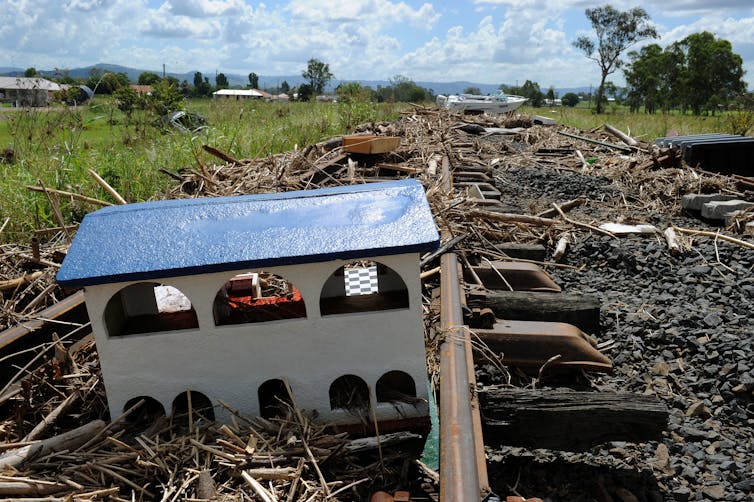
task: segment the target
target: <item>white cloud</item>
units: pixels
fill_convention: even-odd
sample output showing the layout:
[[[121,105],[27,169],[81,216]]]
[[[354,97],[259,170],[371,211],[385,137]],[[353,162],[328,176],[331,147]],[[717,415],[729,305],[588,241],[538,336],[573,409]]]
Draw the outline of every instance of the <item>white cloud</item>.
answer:
[[[142,34],[154,37],[172,39],[178,38],[195,39],[215,39],[221,35],[221,27],[219,23],[206,20],[198,20],[186,17],[177,17],[170,19],[154,16],[147,22],[146,26],[140,30]]]
[[[163,5],[162,9],[174,15],[198,18],[238,15],[251,8],[241,0],[169,0]]]
[[[606,3],[589,0],[465,0],[451,3],[407,0],[320,0],[283,0],[266,4],[253,0],[118,0],[4,0],[0,13],[0,66],[34,67],[45,69],[85,66],[103,61],[156,71],[165,63],[172,72],[199,71],[247,74],[252,71],[262,75],[299,75],[311,56],[327,62],[336,77],[344,79],[386,79],[400,73],[418,81],[467,80],[488,83],[511,83],[534,80],[543,85],[574,86],[597,81],[597,66],[572,47],[576,29],[588,26],[582,10]],[[656,0],[641,2],[660,27],[663,46],[694,32],[707,30],[729,40],[748,66],[750,80],[754,73],[754,7],[749,0],[722,0],[716,3],[699,0]],[[612,0],[614,7],[624,10],[637,5],[636,0]],[[706,14],[680,18],[668,16],[692,11]]]

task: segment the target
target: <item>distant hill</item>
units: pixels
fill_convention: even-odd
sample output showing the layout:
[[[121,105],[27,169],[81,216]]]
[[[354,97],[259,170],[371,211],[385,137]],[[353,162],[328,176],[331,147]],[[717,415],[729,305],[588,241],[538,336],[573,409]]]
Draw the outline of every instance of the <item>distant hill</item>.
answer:
[[[25,69],[18,68],[12,67],[0,67],[0,76],[23,76]]]
[[[72,78],[88,79],[92,69],[97,68],[103,71],[126,74],[131,82],[136,83],[140,74],[146,72],[150,72],[161,75],[163,71],[157,70],[137,69],[115,64],[103,63],[78,68],[51,70],[38,70],[42,76],[53,78],[60,76],[65,72]],[[496,92],[501,84],[485,84],[466,81],[444,82],[414,81],[417,85],[431,90],[436,94],[450,94],[461,93],[469,87],[476,87],[484,94],[491,94]],[[302,75],[287,75],[271,76],[259,75],[259,87],[268,89],[277,88],[285,80],[292,88],[306,82]],[[390,80],[376,80],[332,79],[327,90],[332,91],[342,82],[356,82],[374,89],[391,85]],[[245,87],[249,85],[248,75],[225,73],[231,87]],[[192,85],[196,70],[183,73],[166,72],[166,76],[174,77],[181,82],[185,80]],[[12,76],[23,75],[25,69],[10,67],[0,67],[0,76]],[[589,93],[590,87],[582,87],[555,89],[556,94],[560,97],[569,92],[580,93]],[[215,84],[215,74],[202,72],[203,76],[208,78],[211,84]],[[542,92],[546,92],[548,88],[542,88]]]

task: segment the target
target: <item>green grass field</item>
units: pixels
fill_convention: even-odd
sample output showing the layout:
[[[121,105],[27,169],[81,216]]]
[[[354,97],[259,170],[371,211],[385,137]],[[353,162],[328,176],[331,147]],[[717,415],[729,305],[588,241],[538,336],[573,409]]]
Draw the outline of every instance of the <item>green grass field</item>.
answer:
[[[44,194],[29,191],[24,187],[41,183],[47,187],[111,201],[110,196],[89,176],[88,169],[93,169],[104,178],[130,203],[161,197],[173,181],[159,169],[175,172],[183,168],[194,169],[198,166],[195,156],[207,164],[220,161],[200,149],[206,143],[236,158],[253,158],[305,146],[348,131],[356,125],[370,121],[393,120],[398,117],[399,108],[394,105],[327,103],[275,103],[198,100],[187,101],[185,109],[206,116],[208,126],[199,133],[184,133],[152,126],[154,118],[138,111],[129,119],[107,99],[100,98],[84,107],[37,110],[0,109],[0,152],[12,148],[13,158],[0,163],[0,226],[10,218],[0,237],[0,242],[28,242],[34,229],[59,225]],[[79,220],[96,206],[61,200],[68,223]]]
[[[0,108],[0,225],[8,221],[0,237],[0,242],[28,242],[34,229],[58,226],[51,205],[43,194],[27,190],[25,186],[43,184],[47,187],[110,201],[110,196],[89,176],[88,169],[96,171],[130,202],[161,198],[173,181],[159,170],[197,169],[197,158],[208,164],[219,161],[202,150],[200,146],[207,144],[240,159],[257,157],[303,147],[333,136],[350,132],[355,125],[372,121],[393,120],[409,105],[365,103],[285,103],[191,100],[185,103],[186,110],[206,116],[209,125],[203,131],[189,134],[153,127],[154,118],[139,110],[130,118],[119,111],[109,98],[99,98],[79,108],[21,109]],[[586,130],[601,126],[606,122],[646,142],[671,133],[686,134],[710,132],[731,132],[732,116],[698,117],[677,114],[663,115],[632,114],[619,107],[608,107],[608,114],[596,115],[585,106],[573,108],[523,108],[522,112],[550,116],[560,123]],[[60,200],[67,223],[79,220],[97,206],[73,201]]]

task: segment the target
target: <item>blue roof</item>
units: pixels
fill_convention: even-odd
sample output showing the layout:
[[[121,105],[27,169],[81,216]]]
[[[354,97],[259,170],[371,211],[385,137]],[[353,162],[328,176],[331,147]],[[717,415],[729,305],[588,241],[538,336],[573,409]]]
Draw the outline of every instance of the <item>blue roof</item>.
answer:
[[[409,180],[290,192],[229,197],[170,200],[107,207],[85,216],[57,276],[61,286],[71,287],[266,267],[435,250],[439,244],[439,238],[422,184]]]

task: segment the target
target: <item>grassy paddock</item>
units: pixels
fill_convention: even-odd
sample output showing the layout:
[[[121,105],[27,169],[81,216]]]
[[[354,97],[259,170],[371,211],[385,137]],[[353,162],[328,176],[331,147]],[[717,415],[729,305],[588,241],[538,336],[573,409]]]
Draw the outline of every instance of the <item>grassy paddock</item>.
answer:
[[[99,98],[84,107],[35,110],[0,109],[0,152],[11,146],[14,154],[11,162],[0,162],[0,226],[9,217],[9,223],[0,236],[0,242],[28,242],[34,229],[59,225],[44,194],[28,191],[25,186],[42,182],[45,186],[110,201],[110,197],[88,174],[87,169],[94,169],[131,203],[161,197],[173,181],[158,170],[162,168],[175,172],[183,168],[196,169],[196,156],[206,163],[220,162],[200,148],[206,143],[237,158],[253,158],[305,146],[336,135],[348,132],[356,125],[371,121],[395,119],[405,105],[365,103],[298,103],[278,104],[261,102],[194,100],[186,102],[186,110],[206,116],[209,126],[202,132],[191,134],[162,130],[151,125],[152,118],[140,111],[128,118],[106,98]],[[551,116],[560,123],[586,130],[601,126],[606,122],[646,142],[670,133],[687,134],[711,132],[731,132],[731,124],[736,117],[732,114],[712,117],[696,117],[689,115],[631,114],[625,108],[609,106],[606,114],[596,115],[586,107],[522,108],[521,112]],[[97,206],[61,199],[62,211],[68,223],[79,220]]]
[[[653,142],[655,138],[671,135],[684,135],[717,132],[735,134],[740,134],[741,123],[747,117],[747,113],[727,112],[713,116],[695,116],[674,111],[668,114],[661,114],[631,113],[627,107],[615,105],[608,105],[605,113],[597,115],[585,104],[575,107],[535,108],[525,107],[521,109],[522,113],[538,114],[554,118],[560,123],[576,127],[583,130],[589,130],[607,123],[642,141]]]
[[[305,146],[348,131],[356,125],[371,121],[396,119],[400,110],[396,105],[364,103],[297,103],[279,104],[259,102],[192,100],[186,103],[186,109],[207,117],[208,127],[199,133],[189,134],[156,128],[151,125],[153,118],[138,110],[129,118],[119,111],[109,99],[100,98],[84,107],[36,110],[3,109],[0,113],[0,152],[8,147],[13,149],[13,162],[0,162],[0,226],[8,216],[11,220],[0,236],[0,242],[28,242],[33,229],[59,225],[44,194],[28,191],[24,186],[41,183],[48,187],[111,201],[110,197],[88,174],[88,169],[94,169],[131,203],[161,197],[171,181],[159,168],[175,172],[182,168],[196,169],[196,155],[205,163],[220,162],[201,149],[202,144],[208,144],[237,158],[253,158]],[[97,206],[71,201],[60,201],[67,222],[79,220]]]

